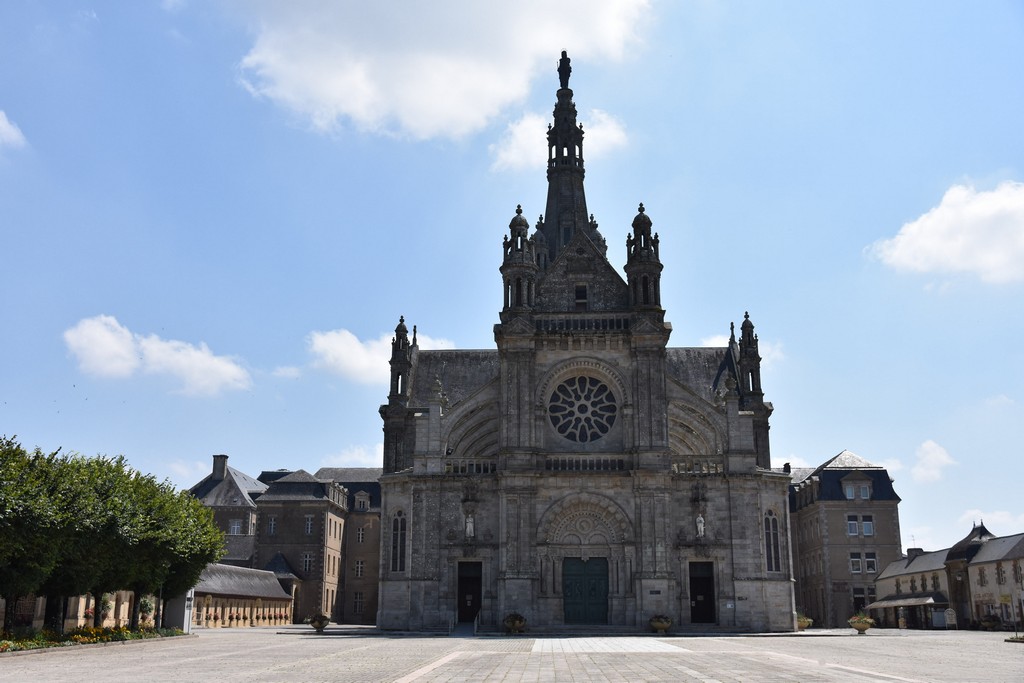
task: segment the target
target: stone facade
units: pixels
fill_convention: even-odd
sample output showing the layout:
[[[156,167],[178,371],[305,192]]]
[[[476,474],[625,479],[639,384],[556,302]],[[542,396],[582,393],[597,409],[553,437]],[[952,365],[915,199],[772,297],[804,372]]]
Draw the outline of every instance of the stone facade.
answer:
[[[547,134],[549,152],[546,214],[531,228],[518,207],[504,240],[501,278],[504,304],[494,329],[495,351],[421,350],[402,319],[394,332],[389,400],[380,410],[385,433],[378,625],[386,629],[438,629],[460,620],[498,628],[508,613],[523,614],[529,627],[557,629],[597,623],[644,630],[653,614],[670,616],[676,629],[794,630],[794,607],[787,498],[788,474],[771,471],[767,424],[773,407],[763,399],[757,338],[748,315],[724,348],[669,348],[671,329],[661,305],[659,236],[642,204],[632,223],[623,278],[606,258],[607,247],[584,197],[583,135],[568,84],[569,60],[563,52],[553,122]]]
[[[887,565],[902,556],[898,506],[900,501],[887,470],[848,451],[843,451],[816,468],[792,470],[791,508],[797,608],[821,627],[845,627],[848,619],[876,600],[875,578]]]
[[[287,616],[299,621],[322,612],[336,622],[373,623],[377,606],[376,578],[379,565],[379,517],[380,513],[379,468],[325,468],[312,475],[302,470],[263,471],[256,479],[227,465],[227,455],[214,455],[212,473],[190,489],[190,493],[213,509],[215,521],[225,534],[226,554],[221,564],[272,571],[285,591],[293,596],[294,603]]]

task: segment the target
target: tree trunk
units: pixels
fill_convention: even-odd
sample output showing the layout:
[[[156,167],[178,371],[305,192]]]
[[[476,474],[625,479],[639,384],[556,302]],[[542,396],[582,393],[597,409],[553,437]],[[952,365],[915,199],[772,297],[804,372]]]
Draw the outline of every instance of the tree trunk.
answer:
[[[16,608],[18,598],[10,595],[4,595],[5,605],[3,619],[3,633],[9,634],[13,631]]]
[[[131,606],[129,629],[134,630],[138,630],[139,626],[140,604],[144,591],[137,586],[133,590],[133,596]]]
[[[53,595],[45,595],[45,601],[44,628],[54,632],[63,636],[64,628],[64,606],[66,602],[63,596]]]

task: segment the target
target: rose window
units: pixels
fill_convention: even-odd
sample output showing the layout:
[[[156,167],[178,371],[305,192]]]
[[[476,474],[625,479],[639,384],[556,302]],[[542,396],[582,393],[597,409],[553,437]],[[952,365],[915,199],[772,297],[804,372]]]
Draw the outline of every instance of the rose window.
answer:
[[[608,386],[601,381],[592,377],[578,376],[564,381],[555,388],[550,398],[548,410],[552,426],[562,436],[572,441],[585,443],[597,440],[609,432],[614,423],[617,411],[614,395]]]

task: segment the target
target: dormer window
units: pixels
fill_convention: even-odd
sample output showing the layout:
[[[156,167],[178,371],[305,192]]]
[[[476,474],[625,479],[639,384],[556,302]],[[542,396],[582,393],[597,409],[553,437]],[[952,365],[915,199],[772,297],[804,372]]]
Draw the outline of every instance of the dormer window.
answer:
[[[356,495],[355,506],[357,511],[365,511],[369,509],[369,501],[368,496],[365,492],[361,492]]]

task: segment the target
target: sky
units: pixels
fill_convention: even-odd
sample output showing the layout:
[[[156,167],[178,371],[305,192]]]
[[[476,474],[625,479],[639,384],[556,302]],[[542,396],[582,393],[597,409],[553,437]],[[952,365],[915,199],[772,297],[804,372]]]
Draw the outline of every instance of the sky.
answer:
[[[641,201],[661,238],[662,296],[674,346],[720,345],[748,310],[760,339],[763,387],[772,405],[772,465],[815,466],[846,449],[889,469],[899,496],[903,547],[948,548],[981,521],[997,536],[1024,532],[1022,429],[1024,416],[1024,6],[1019,2],[746,2],[613,0],[424,3],[190,0],[100,2],[7,0],[0,4],[0,255],[0,431],[32,449],[126,456],[134,467],[188,488],[210,472],[213,453],[241,471],[381,465],[380,404],[386,401],[390,342],[400,315],[417,328],[421,348],[491,348],[501,302],[502,239],[519,203],[532,222],[545,209],[545,130],[554,104],[560,51],[572,58],[574,98],[585,129],[586,196],[621,274],[629,225]]]

